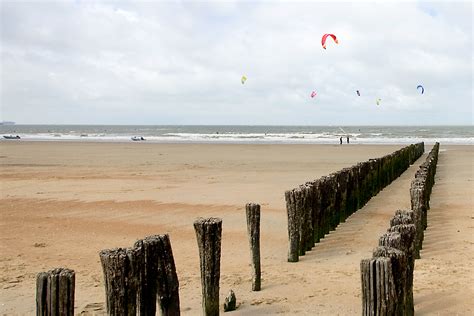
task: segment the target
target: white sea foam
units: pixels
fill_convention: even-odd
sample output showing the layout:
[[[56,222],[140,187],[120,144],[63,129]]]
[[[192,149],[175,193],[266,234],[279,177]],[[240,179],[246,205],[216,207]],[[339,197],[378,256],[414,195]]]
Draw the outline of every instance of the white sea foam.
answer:
[[[325,133],[168,133],[160,135],[154,135],[144,136],[147,142],[160,143],[260,143],[305,144],[339,144],[339,138],[343,136],[343,144],[346,144],[346,139],[343,135],[324,132]],[[381,136],[381,133],[371,133],[369,137],[350,137],[350,144],[406,144],[424,141],[427,145],[437,142],[444,144],[455,144],[474,145],[474,137],[433,138],[411,137],[387,137]],[[77,134],[63,133],[65,134],[53,133],[39,133],[35,134],[21,134],[21,140],[40,141],[69,141],[92,142],[132,142],[131,138],[138,135],[118,135],[99,133],[101,134],[87,134],[87,137]]]
[[[22,140],[63,141],[98,142],[132,142],[132,136],[144,137],[147,142],[164,143],[270,143],[309,144],[339,144],[341,136],[345,145],[347,136],[349,134],[351,144],[405,144],[423,141],[429,144],[437,141],[448,144],[474,144],[474,131],[472,126],[349,126],[342,129],[332,126],[169,126],[159,125],[155,126],[141,125],[73,125],[16,125],[12,126],[0,126],[0,135],[20,135]]]

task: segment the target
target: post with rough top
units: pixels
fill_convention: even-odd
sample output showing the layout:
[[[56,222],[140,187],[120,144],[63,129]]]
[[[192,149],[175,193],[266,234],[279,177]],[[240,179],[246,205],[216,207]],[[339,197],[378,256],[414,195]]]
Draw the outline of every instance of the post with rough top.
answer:
[[[394,248],[388,247],[377,247],[374,251],[372,259],[363,259],[360,264],[361,272],[362,294],[362,315],[366,316],[383,315],[410,315],[405,313],[405,308],[404,304],[405,300],[404,296],[406,292],[404,287],[406,283],[406,257],[404,252]]]
[[[53,315],[70,316],[74,316],[74,303],[75,281],[75,272],[72,270],[64,268],[58,268],[45,272],[41,272],[37,274],[36,291],[36,296],[37,316],[46,316]]]
[[[134,247],[143,249],[144,262],[145,264],[142,268],[142,275],[139,290],[139,314],[144,316],[149,315],[156,315],[156,301],[158,300],[161,316],[180,316],[179,286],[170,239],[167,233],[162,235],[157,235],[149,236],[144,239],[135,242]]]
[[[252,203],[246,204],[246,209],[247,229],[251,254],[252,266],[252,291],[261,291],[261,276],[260,253],[260,205]]]
[[[137,307],[137,301],[140,301],[139,295],[139,287],[141,276],[141,271],[143,264],[143,248],[117,248],[102,250],[99,254],[103,270],[106,295],[106,304],[107,314],[111,316],[128,315],[136,315],[138,310]]]
[[[289,247],[288,252],[288,262],[298,262],[299,258],[299,245],[300,223],[301,219],[300,217],[299,210],[297,207],[297,198],[295,193],[298,189],[290,190],[285,192],[285,197],[287,206],[288,228]]]
[[[199,249],[201,274],[202,296],[202,302],[203,314],[206,316],[210,316],[219,315],[219,290],[220,268],[221,246],[222,224],[222,219],[218,218],[198,218],[194,223],[195,230]]]

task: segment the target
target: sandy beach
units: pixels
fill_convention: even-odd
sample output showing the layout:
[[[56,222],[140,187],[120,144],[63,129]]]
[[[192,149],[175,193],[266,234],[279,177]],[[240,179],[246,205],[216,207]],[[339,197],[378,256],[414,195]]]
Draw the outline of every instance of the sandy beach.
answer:
[[[431,146],[425,146],[425,154],[397,179],[339,226],[296,263],[287,263],[287,222],[284,192],[300,184],[368,159],[379,157],[399,149],[402,145],[277,145],[100,143],[65,142],[12,142],[2,141],[0,157],[1,200],[0,206],[0,315],[30,315],[35,313],[35,273],[58,267],[67,267],[76,271],[76,314],[101,315],[105,313],[103,276],[98,254],[101,249],[132,246],[135,241],[149,235],[166,233],[170,235],[180,286],[181,311],[183,315],[201,315],[201,292],[198,250],[192,222],[198,217],[222,217],[223,223],[220,293],[221,305],[230,288],[236,293],[238,308],[233,315],[278,314],[338,315],[360,315],[361,309],[359,264],[361,259],[370,257],[379,237],[389,227],[389,220],[397,209],[410,209],[409,186],[419,165],[423,162]],[[417,315],[471,315],[474,311],[474,285],[473,162],[473,146],[441,144],[435,185],[432,192],[428,223],[420,259],[416,261],[414,284],[415,311]],[[262,292],[251,292],[251,275],[244,206],[249,202],[259,203],[262,208],[261,231]]]

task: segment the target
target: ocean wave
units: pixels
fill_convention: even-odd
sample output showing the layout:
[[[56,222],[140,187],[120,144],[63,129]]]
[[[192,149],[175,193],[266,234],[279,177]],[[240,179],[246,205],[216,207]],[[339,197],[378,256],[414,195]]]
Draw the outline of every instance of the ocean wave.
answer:
[[[346,141],[345,136],[339,134],[323,132],[310,134],[306,133],[202,133],[168,133],[160,135],[143,135],[147,142],[162,143],[257,143],[320,144],[339,144],[339,138],[343,136],[344,145]],[[474,137],[421,137],[413,136],[383,137],[371,135],[368,137],[350,137],[350,144],[406,144],[419,142],[423,141],[428,144],[438,142],[446,144],[457,144],[474,145]],[[135,135],[89,134],[85,137],[79,134],[39,133],[37,134],[20,134],[21,140],[40,141],[62,141],[95,142],[132,142],[131,137]]]

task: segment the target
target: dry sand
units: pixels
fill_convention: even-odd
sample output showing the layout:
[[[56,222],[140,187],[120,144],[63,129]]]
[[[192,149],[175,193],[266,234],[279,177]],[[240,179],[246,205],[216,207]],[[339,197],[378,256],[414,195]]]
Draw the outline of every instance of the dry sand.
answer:
[[[35,276],[37,272],[63,266],[76,270],[76,313],[103,315],[105,300],[101,268],[98,253],[101,249],[132,246],[134,241],[151,234],[169,233],[179,277],[182,315],[199,315],[201,295],[198,251],[192,223],[196,217],[216,216],[223,218],[223,232],[221,270],[221,303],[230,288],[235,290],[239,306],[234,315],[274,314],[359,315],[361,310],[359,261],[370,256],[379,236],[388,228],[390,218],[396,210],[409,208],[409,185],[418,166],[426,158],[425,154],[406,172],[354,214],[297,263],[286,263],[287,237],[284,191],[302,183],[370,158],[379,157],[398,149],[402,145],[236,145],[42,142],[4,142],[0,143],[1,210],[0,251],[0,313],[11,315],[35,314]],[[473,146],[446,146],[442,143],[422,257],[416,262],[414,288],[416,314],[430,315],[468,315],[473,313],[473,186]],[[262,204],[261,242],[262,272],[262,292],[252,292],[244,206],[248,201]]]

